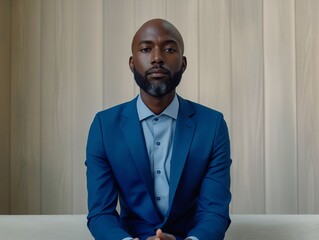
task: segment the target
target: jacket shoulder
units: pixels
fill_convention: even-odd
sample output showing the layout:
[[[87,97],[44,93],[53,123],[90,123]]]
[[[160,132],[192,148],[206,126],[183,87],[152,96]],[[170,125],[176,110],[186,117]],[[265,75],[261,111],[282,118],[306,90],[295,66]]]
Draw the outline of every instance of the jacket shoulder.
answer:
[[[97,116],[101,119],[106,120],[108,119],[109,120],[120,117],[124,110],[128,108],[134,108],[132,107],[136,106],[136,97],[135,99],[116,105],[98,112],[96,115]]]
[[[186,106],[186,108],[192,109],[196,116],[202,116],[204,115],[213,117],[218,118],[222,117],[223,119],[223,113],[219,111],[204,105],[194,102],[190,100],[185,100],[187,99],[180,98],[180,102],[182,106]]]

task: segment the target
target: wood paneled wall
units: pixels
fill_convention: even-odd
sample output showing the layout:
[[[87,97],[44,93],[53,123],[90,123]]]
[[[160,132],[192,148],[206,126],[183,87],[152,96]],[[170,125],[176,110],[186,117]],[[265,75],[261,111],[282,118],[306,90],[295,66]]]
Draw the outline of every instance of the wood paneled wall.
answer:
[[[299,212],[306,213],[319,212],[319,122],[319,42],[319,1],[304,0],[296,0],[296,65],[296,75],[297,81],[296,86],[297,122],[297,152],[298,160],[297,164],[298,184],[298,202]]]
[[[0,3],[0,214],[6,214],[10,213],[10,38],[11,16],[11,0],[2,0]]]
[[[138,27],[148,19],[158,17],[167,19],[176,25],[184,37],[188,67],[178,91],[180,95],[223,112],[230,130],[232,145],[232,213],[248,214],[259,213],[319,213],[319,69],[319,1],[309,0],[134,0],[5,0],[0,3],[0,34],[6,37],[0,39],[1,120],[0,150],[1,158],[0,175],[1,213],[23,214],[86,213],[85,169],[84,165],[86,139],[89,126],[95,113],[100,110],[133,98],[138,92],[128,65],[131,39]]]

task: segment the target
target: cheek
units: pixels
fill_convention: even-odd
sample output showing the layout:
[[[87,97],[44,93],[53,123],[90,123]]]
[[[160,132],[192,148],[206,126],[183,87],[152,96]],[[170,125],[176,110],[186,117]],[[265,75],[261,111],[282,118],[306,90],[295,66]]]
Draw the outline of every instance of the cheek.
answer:
[[[143,73],[150,68],[150,65],[148,60],[147,57],[142,57],[144,58],[135,58],[134,62],[134,66],[139,72]]]
[[[168,65],[170,66],[171,70],[175,72],[180,71],[180,68],[181,70],[183,64],[181,63],[183,63],[181,59],[179,58],[173,58],[168,61]]]

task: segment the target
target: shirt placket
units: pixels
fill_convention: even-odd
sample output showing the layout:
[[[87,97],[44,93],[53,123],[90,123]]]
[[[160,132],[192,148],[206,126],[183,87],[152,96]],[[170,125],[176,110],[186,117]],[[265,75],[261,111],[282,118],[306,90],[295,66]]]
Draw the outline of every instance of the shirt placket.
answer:
[[[164,216],[166,212],[168,204],[168,188],[169,190],[168,182],[166,178],[165,169],[165,165],[167,149],[164,149],[166,144],[163,144],[165,140],[165,135],[168,129],[165,128],[163,115],[162,117],[155,117],[153,120],[153,126],[154,136],[153,149],[154,149],[153,153],[154,167],[153,171],[154,177],[154,189],[156,201],[159,209]]]

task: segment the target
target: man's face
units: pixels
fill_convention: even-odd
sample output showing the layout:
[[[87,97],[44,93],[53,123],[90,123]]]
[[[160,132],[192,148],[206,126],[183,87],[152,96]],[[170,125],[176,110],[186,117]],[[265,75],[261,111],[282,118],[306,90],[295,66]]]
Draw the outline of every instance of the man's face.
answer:
[[[157,97],[161,97],[173,91],[179,83],[183,73],[186,68],[186,59],[183,55],[183,43],[180,36],[171,25],[158,19],[150,22],[142,27],[136,34],[132,43],[132,51],[133,55],[130,59],[130,67],[134,75],[135,80],[139,87],[150,95]]]

